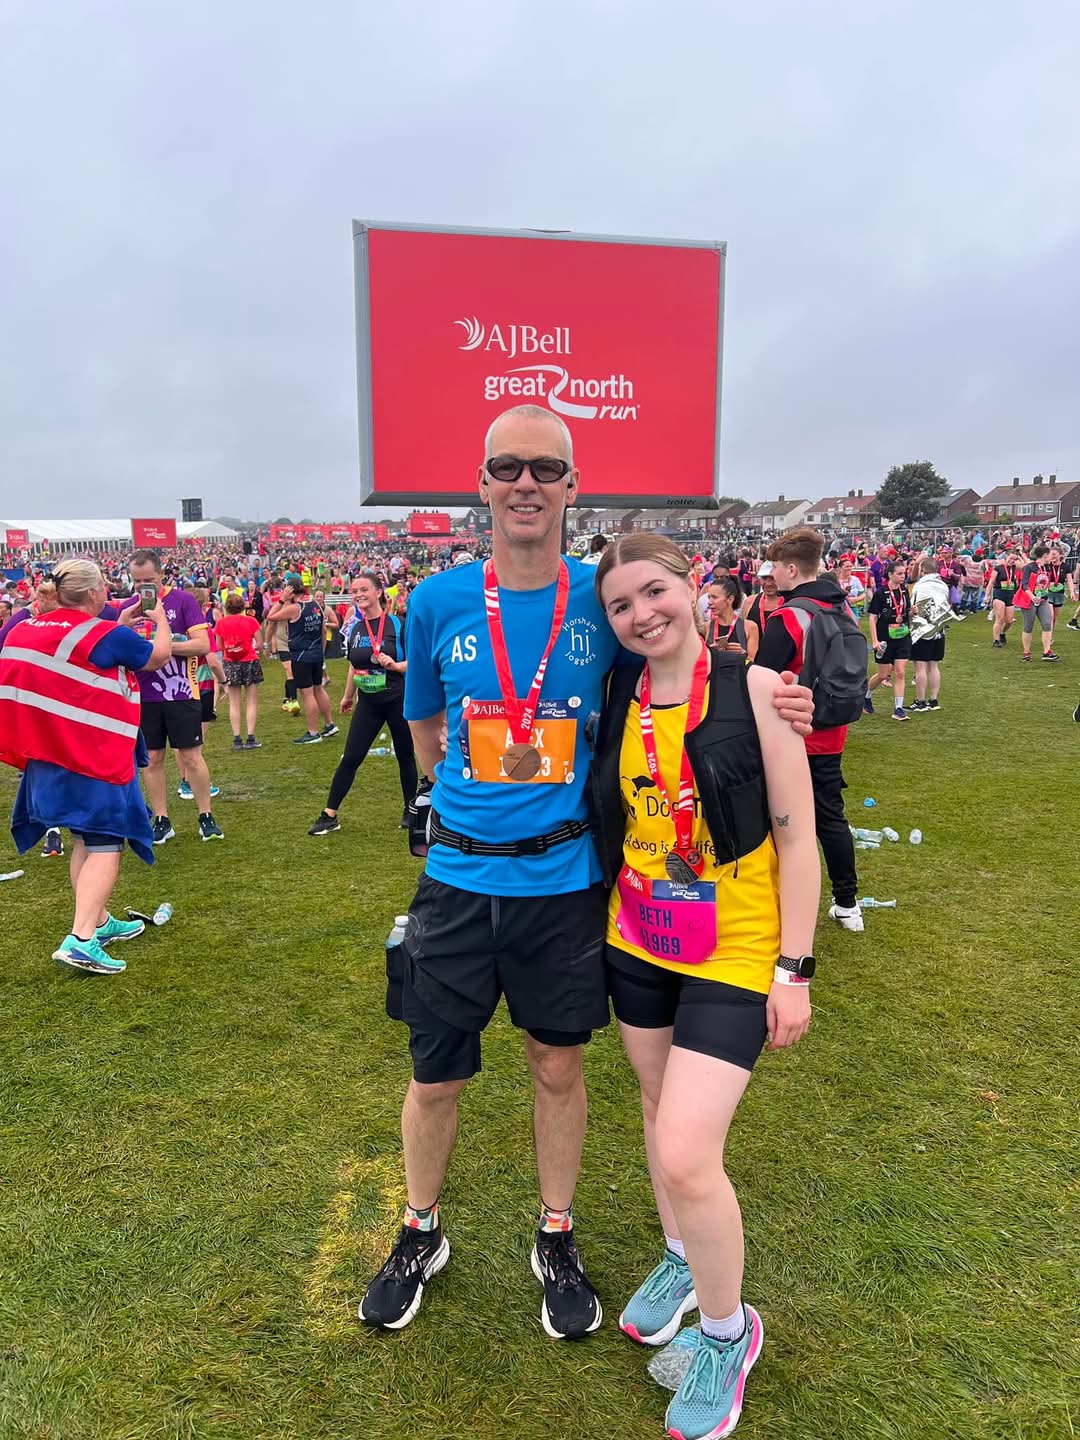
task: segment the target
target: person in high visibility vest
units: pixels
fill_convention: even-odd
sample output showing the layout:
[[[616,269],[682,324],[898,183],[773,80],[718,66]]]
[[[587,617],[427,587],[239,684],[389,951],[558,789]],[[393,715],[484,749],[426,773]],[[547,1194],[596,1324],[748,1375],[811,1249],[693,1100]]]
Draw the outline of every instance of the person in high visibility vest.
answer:
[[[24,771],[12,814],[11,832],[21,854],[30,849],[52,827],[66,826],[73,836],[70,876],[75,898],[72,929],[53,953],[53,959],[85,972],[115,975],[127,967],[105,947],[142,933],[144,922],[117,920],[106,908],[117,880],[125,841],[148,863],[153,863],[150,826],[136,775],[136,763],[147,763],[139,727],[141,702],[135,672],[165,666],[171,654],[171,631],[160,600],[143,616],[138,599],[116,621],[100,618],[109,596],[99,567],[88,559],[63,560],[54,570],[58,607],[24,620],[9,633],[0,660],[0,760]],[[136,632],[147,621],[153,628],[153,641]]]

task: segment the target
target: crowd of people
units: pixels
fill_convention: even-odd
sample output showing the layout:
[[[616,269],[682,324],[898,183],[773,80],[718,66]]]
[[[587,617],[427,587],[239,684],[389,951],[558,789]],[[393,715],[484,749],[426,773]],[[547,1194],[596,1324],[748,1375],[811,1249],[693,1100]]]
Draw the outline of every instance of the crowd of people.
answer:
[[[760,1313],[745,1300],[741,1211],[723,1159],[729,1130],[760,1053],[795,1046],[808,1032],[823,853],[831,894],[828,916],[848,932],[863,932],[853,838],[844,810],[842,760],[849,723],[874,712],[874,691],[891,688],[894,718],[939,710],[946,625],[984,608],[1000,649],[1020,609],[1025,660],[1039,625],[1042,661],[1054,661],[1053,632],[1063,605],[1076,600],[1071,537],[1000,537],[985,548],[832,545],[805,526],[758,545],[689,555],[668,537],[644,531],[594,538],[582,560],[563,555],[563,522],[580,484],[569,429],[549,410],[523,405],[501,414],[487,433],[477,487],[492,516],[492,541],[441,558],[384,547],[279,556],[139,551],[121,561],[68,558],[8,586],[0,638],[0,758],[23,771],[11,824],[17,848],[58,855],[69,833],[73,921],[53,958],[85,973],[118,974],[125,966],[110,947],[142,933],[142,918],[118,919],[109,908],[126,845],[145,861],[176,836],[169,814],[164,750],[173,748],[202,842],[223,841],[203,740],[224,692],[234,750],[258,750],[260,688],[279,663],[283,709],[305,721],[293,744],[311,746],[336,737],[326,658],[343,654],[349,676],[338,706],[350,728],[311,837],[338,832],[342,807],[378,734],[388,726],[400,775],[403,823],[427,857],[388,979],[387,1014],[407,1028],[412,1071],[401,1114],[406,1204],[397,1238],[358,1306],[363,1324],[394,1332],[415,1320],[429,1284],[451,1257],[440,1197],[456,1137],[459,1097],[481,1066],[481,1037],[502,996],[523,1039],[532,1082],[538,1197],[530,1267],[542,1290],[540,1324],[551,1338],[582,1338],[601,1326],[604,1308],[577,1246],[573,1205],[588,1115],[581,1057],[593,1033],[614,1017],[641,1094],[645,1155],[657,1216],[658,1262],[619,1310],[621,1332],[654,1352],[648,1372],[670,1391],[667,1432],[684,1440],[712,1440],[733,1430],[765,1335]],[[915,702],[907,705],[907,661],[914,663]]]

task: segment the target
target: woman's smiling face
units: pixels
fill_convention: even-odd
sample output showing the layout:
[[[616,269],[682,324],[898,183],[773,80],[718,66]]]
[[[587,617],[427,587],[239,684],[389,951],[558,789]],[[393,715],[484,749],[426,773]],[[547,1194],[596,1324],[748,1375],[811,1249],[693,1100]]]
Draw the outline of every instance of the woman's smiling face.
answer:
[[[692,579],[686,581],[655,561],[639,560],[616,565],[603,577],[601,597],[606,617],[620,643],[631,652],[651,658],[667,657],[676,653],[685,642],[688,633],[696,630],[694,611],[696,589]]]

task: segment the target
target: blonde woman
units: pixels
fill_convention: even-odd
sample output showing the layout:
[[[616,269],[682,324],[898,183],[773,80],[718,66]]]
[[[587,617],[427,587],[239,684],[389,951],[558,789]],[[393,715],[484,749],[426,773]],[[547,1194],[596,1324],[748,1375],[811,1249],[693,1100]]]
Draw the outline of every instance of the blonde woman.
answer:
[[[100,568],[88,559],[63,560],[54,573],[58,604],[55,609],[23,621],[0,655],[0,759],[24,771],[10,825],[19,852],[29,850],[50,828],[66,826],[74,837],[69,871],[75,900],[71,929],[52,954],[55,960],[88,973],[115,974],[125,970],[125,961],[110,956],[106,946],[141,934],[144,922],[116,920],[106,908],[116,882],[125,842],[147,863],[153,863],[152,832],[136,775],[136,763],[147,763],[139,726],[141,704],[136,671],[161,669],[171,657],[171,630],[160,599],[144,617],[138,600],[122,613],[119,622],[99,618],[108,598]],[[152,642],[135,632],[145,619],[153,626]]]

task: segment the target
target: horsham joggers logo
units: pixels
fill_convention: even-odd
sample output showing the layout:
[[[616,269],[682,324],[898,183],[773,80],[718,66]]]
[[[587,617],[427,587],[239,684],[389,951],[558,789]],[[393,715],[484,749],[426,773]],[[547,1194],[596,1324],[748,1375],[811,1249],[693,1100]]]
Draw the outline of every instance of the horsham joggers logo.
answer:
[[[484,400],[494,403],[504,399],[540,401],[561,415],[584,420],[637,420],[638,412],[633,381],[621,372],[601,377],[572,376],[566,367],[549,362],[515,366],[503,373],[484,376]],[[458,347],[462,351],[500,352],[507,360],[527,355],[571,356],[570,327],[560,326],[543,332],[538,326],[517,323],[485,325],[475,314],[452,322],[464,331],[465,339]],[[584,400],[607,401],[603,404],[574,403]]]

